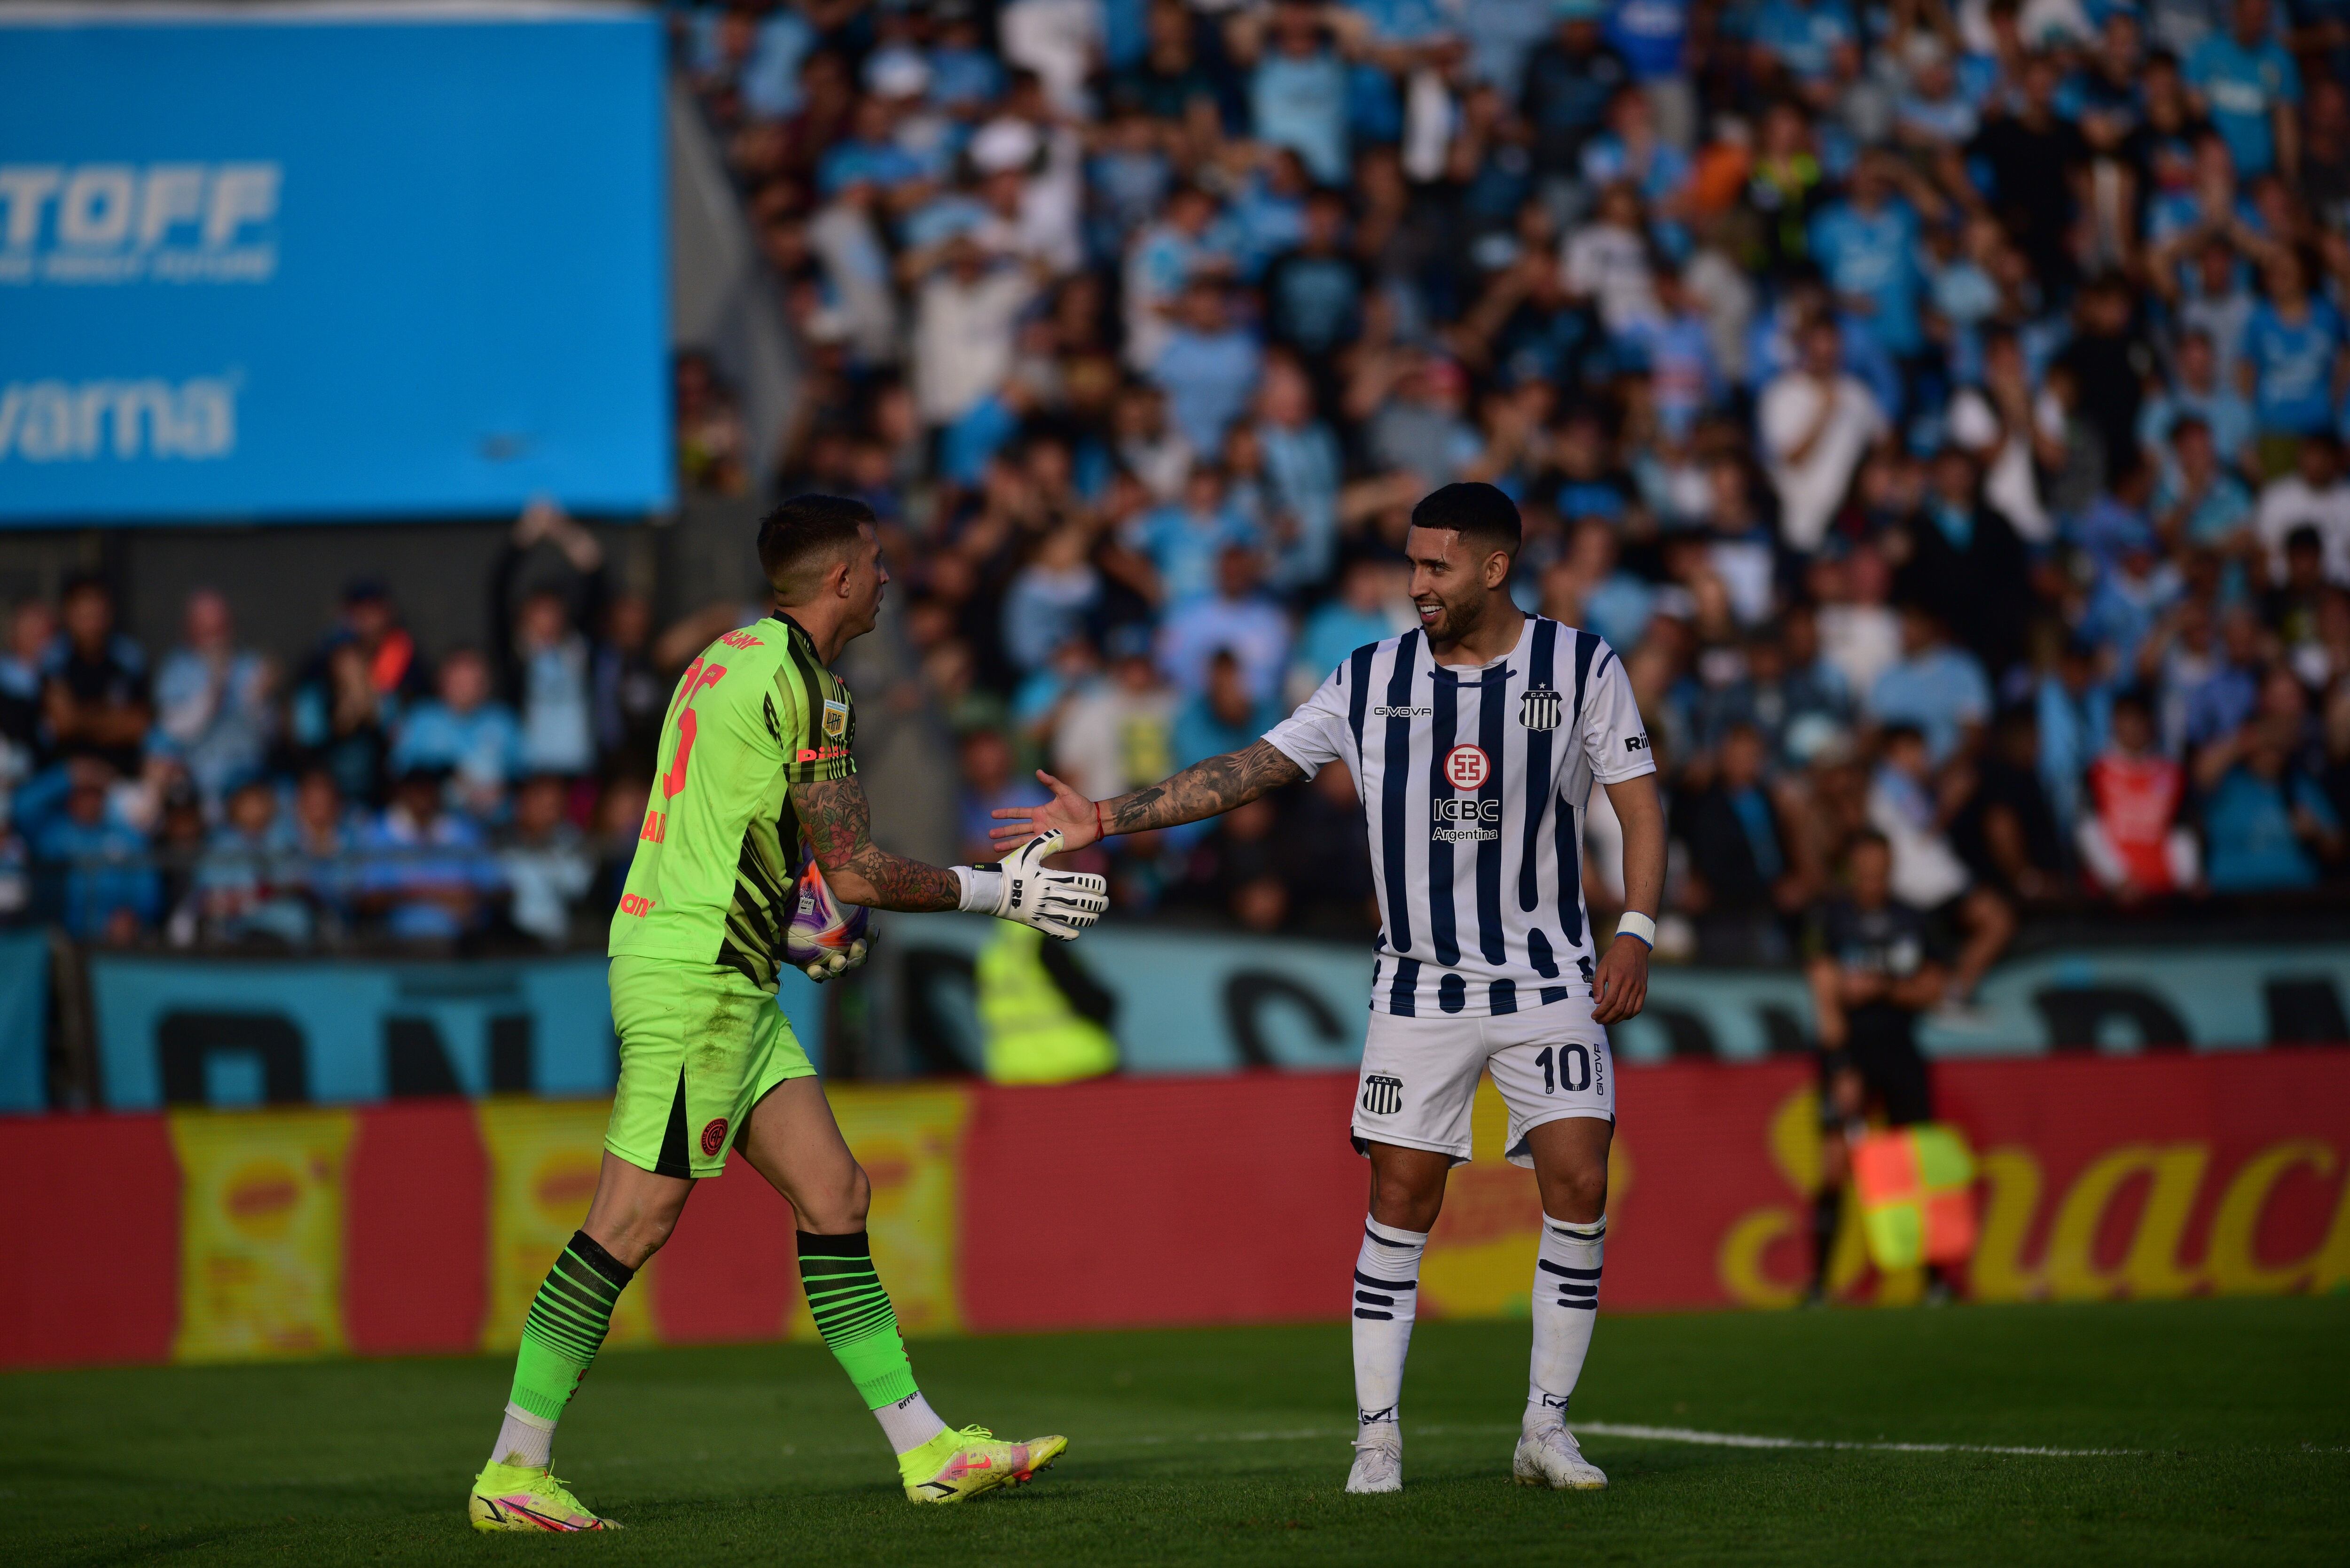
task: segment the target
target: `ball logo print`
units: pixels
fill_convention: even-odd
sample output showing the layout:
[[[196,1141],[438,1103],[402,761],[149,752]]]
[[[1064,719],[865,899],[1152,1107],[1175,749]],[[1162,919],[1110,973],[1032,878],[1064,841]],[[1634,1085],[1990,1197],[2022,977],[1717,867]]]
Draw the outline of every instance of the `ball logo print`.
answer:
[[[1483,750],[1475,744],[1461,744],[1454,747],[1445,755],[1443,765],[1445,776],[1456,789],[1471,790],[1482,788],[1492,774],[1491,761]]]
[[[1365,1077],[1361,1103],[1366,1113],[1378,1116],[1394,1115],[1401,1108],[1402,1085],[1399,1078],[1390,1075],[1374,1074]]]
[[[701,1148],[705,1157],[715,1158],[723,1147],[729,1126],[728,1118],[721,1117],[710,1121],[702,1131],[700,1137]]]

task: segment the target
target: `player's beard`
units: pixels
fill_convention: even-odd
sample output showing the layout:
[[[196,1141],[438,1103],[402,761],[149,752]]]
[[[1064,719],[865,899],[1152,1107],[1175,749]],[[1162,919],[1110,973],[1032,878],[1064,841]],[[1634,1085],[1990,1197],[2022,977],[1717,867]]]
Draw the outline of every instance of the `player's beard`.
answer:
[[[1440,595],[1433,596],[1440,613],[1434,621],[1422,620],[1421,625],[1434,649],[1449,648],[1472,634],[1482,625],[1490,607],[1493,593],[1481,588],[1461,601],[1449,599]]]

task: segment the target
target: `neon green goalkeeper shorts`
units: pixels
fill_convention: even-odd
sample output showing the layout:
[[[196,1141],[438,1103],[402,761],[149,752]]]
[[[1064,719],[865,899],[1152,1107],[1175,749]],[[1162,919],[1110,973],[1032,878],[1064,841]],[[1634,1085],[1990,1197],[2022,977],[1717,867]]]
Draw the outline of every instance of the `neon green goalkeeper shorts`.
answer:
[[[730,967],[622,954],[609,961],[608,981],[619,1058],[618,1082],[604,1145],[609,1153],[656,1174],[698,1179],[721,1175],[729,1146],[742,1135],[751,1108],[778,1083],[816,1073],[775,997]]]

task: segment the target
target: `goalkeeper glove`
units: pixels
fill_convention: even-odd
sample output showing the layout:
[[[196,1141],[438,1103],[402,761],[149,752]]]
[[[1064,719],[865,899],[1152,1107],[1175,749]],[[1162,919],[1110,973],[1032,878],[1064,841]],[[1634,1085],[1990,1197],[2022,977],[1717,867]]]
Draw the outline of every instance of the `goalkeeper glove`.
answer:
[[[860,937],[847,949],[827,953],[804,966],[804,971],[812,981],[821,983],[860,966],[865,961],[871,949],[871,938]]]
[[[1024,923],[1059,940],[1071,940],[1097,921],[1107,906],[1107,883],[1101,876],[1045,869],[1043,861],[1062,849],[1063,836],[1056,830],[1035,836],[1000,864],[953,867],[962,884],[961,909]]]

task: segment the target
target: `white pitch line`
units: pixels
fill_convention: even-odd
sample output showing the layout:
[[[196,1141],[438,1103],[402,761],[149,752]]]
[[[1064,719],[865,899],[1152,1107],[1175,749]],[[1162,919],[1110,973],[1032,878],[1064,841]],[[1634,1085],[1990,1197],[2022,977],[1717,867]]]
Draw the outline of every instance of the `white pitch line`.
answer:
[[[2141,1456],[2148,1450],[2127,1449],[2082,1449],[2034,1446],[1823,1439],[1712,1431],[1694,1428],[1577,1420],[1570,1423],[1576,1434],[1739,1449],[1871,1451],[1896,1453],[1946,1453],[2073,1458]],[[1097,1440],[1087,1447],[1154,1446],[1178,1442],[1207,1444],[1305,1441],[1347,1437],[1351,1433],[1335,1428],[1302,1428],[1169,1436],[1140,1436]],[[1518,1427],[1497,1425],[1412,1427],[1407,1430],[1413,1436],[1489,1435],[1517,1432]]]
[[[1810,1439],[1632,1424],[1575,1421],[1570,1424],[1577,1433],[1647,1440],[1748,1449],[1852,1450],[1904,1453],[1958,1453],[2039,1457],[2126,1457],[2143,1455],[2147,1450],[2128,1449],[2091,1449],[1953,1443]]]

